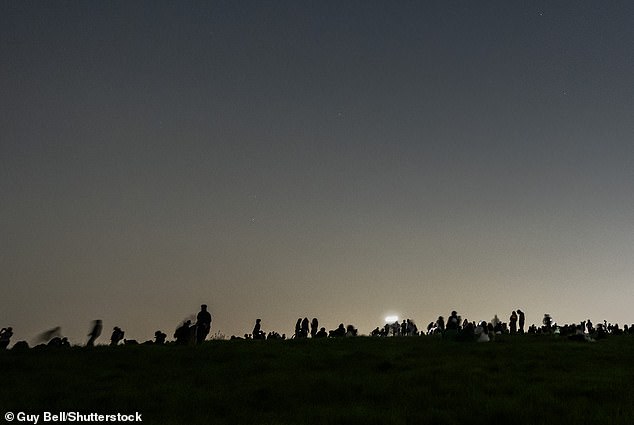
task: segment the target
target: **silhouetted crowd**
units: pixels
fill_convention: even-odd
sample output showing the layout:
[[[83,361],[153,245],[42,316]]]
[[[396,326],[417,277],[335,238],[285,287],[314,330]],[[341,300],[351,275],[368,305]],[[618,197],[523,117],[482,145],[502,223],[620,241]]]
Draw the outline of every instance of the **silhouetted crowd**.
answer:
[[[335,330],[326,331],[325,327],[320,328],[318,318],[313,318],[311,322],[305,317],[304,319],[300,318],[296,321],[295,332],[290,339],[319,338],[357,336],[359,331],[352,325],[345,326],[342,322]],[[262,330],[261,319],[256,319],[255,325],[251,334],[246,334],[242,337],[232,336],[230,340],[238,340],[242,339],[249,340],[287,340],[286,334],[280,334],[279,332],[273,331],[267,333]]]
[[[456,311],[452,311],[446,320],[442,315],[427,325],[426,330],[420,330],[412,319],[397,320],[375,328],[369,336],[378,338],[395,337],[434,337],[458,341],[468,341],[487,342],[495,340],[496,336],[503,335],[543,334],[565,337],[571,340],[590,342],[606,338],[610,335],[634,335],[634,324],[622,328],[617,324],[612,324],[605,321],[595,324],[589,319],[576,324],[557,325],[550,314],[544,314],[541,326],[533,324],[525,330],[525,313],[518,309],[511,312],[508,322],[504,322],[496,315],[489,321],[476,322],[461,318]],[[167,334],[160,330],[155,331],[153,340],[144,341],[142,345],[164,345],[168,344],[188,346],[202,344],[207,338],[211,330],[212,318],[206,304],[202,304],[195,322],[188,319],[175,328],[173,343],[167,341]],[[358,329],[350,324],[341,323],[334,329],[327,331],[325,327],[321,327],[317,318],[309,319],[299,317],[296,322],[292,339],[357,337]],[[71,346],[68,339],[62,336],[60,327],[56,327],[40,334],[36,339],[36,348],[47,347],[62,348]],[[286,334],[275,331],[265,332],[262,328],[262,320],[257,318],[252,331],[242,337],[232,336],[230,340],[287,340]],[[115,325],[110,338],[110,346],[139,344],[136,340],[125,339],[125,332],[119,327]],[[101,320],[94,320],[85,347],[93,347],[102,333],[103,325]],[[13,327],[7,327],[0,330],[0,351],[8,349],[13,334]],[[29,349],[29,344],[25,341],[18,341],[13,345],[12,350]]]

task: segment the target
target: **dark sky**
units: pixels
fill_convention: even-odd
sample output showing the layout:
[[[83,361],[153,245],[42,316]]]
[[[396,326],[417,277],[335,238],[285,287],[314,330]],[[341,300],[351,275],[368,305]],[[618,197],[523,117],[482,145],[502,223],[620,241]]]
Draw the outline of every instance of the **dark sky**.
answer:
[[[106,331],[120,325],[131,339],[148,340],[157,328],[172,334],[175,326],[205,301],[214,315],[213,330],[229,335],[250,332],[255,318],[262,318],[263,328],[291,334],[296,318],[317,316],[328,330],[342,322],[355,324],[366,334],[389,314],[412,318],[421,326],[454,309],[470,320],[508,319],[512,309],[523,308],[531,324],[548,312],[560,323],[588,319],[631,323],[634,294],[634,5],[630,1],[492,2],[456,1],[416,2],[340,1],[60,2],[1,1],[0,6],[0,327],[13,326],[20,340],[57,325],[75,342],[84,342],[91,319],[103,318]]]

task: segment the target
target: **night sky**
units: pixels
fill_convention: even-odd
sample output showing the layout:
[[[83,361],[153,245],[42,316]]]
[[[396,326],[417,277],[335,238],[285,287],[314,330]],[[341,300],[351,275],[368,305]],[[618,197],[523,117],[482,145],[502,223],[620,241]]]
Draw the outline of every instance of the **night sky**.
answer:
[[[263,329],[292,335],[296,318],[316,316],[327,330],[350,322],[366,335],[389,314],[412,319],[421,327],[454,309],[469,320],[489,320],[496,314],[506,321],[514,308],[526,311],[527,324],[539,323],[546,312],[561,324],[585,320],[634,323],[634,3],[627,1],[428,1],[188,1],[182,2],[20,1],[0,1],[0,327],[13,326],[15,343],[58,325],[73,343],[85,343],[92,319],[103,319],[105,343],[113,326],[121,326],[129,339],[148,340],[160,328],[171,338],[176,326],[206,302],[214,317],[212,332],[241,335],[250,332],[257,317]]]

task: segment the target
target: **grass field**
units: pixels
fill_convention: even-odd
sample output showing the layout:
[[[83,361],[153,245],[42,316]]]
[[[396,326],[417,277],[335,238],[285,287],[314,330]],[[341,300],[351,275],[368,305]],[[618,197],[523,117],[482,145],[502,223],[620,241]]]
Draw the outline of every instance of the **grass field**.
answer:
[[[144,423],[163,424],[516,424],[634,424],[634,336],[619,336],[593,343],[574,342],[551,336],[500,336],[495,342],[483,344],[454,342],[433,338],[365,338],[277,341],[210,341],[199,347],[135,346],[80,348],[0,353],[2,380],[0,395],[1,414],[7,411],[33,413],[68,411],[107,414],[141,412]]]

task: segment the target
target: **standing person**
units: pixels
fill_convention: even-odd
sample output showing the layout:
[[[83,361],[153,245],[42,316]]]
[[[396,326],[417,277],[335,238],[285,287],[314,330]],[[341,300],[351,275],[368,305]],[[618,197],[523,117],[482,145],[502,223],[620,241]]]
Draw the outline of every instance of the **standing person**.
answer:
[[[519,332],[520,334],[524,334],[525,314],[524,312],[519,309],[517,309],[517,313],[519,318]]]
[[[301,325],[301,337],[303,338],[307,338],[309,333],[309,322],[307,318],[306,317],[302,320]]]
[[[408,327],[407,322],[404,318],[400,326],[400,335],[403,336],[407,336],[408,334]]]
[[[448,319],[446,326],[446,330],[457,330],[459,326],[459,319],[456,311],[452,311],[450,316]]]
[[[311,328],[310,333],[312,338],[315,338],[318,332],[319,327],[318,320],[317,318],[313,318],[311,322]]]
[[[201,344],[206,338],[210,331],[212,319],[211,314],[207,310],[207,305],[202,303],[201,310],[197,315],[196,330],[196,340],[197,344]]]
[[[102,329],[102,321],[100,320],[96,320],[93,322],[93,326],[91,332],[87,335],[90,337],[86,345],[86,346],[90,347],[94,346],[94,343],[97,338],[101,335]]]
[[[261,319],[256,319],[256,323],[253,330],[252,335],[253,340],[260,339],[265,339],[265,334],[261,329]]]
[[[295,327],[295,332],[294,337],[296,338],[300,338],[301,336],[301,327],[302,319],[300,318],[298,318]]]
[[[511,334],[515,334],[517,331],[517,323],[518,317],[516,313],[516,311],[512,311],[511,315],[509,319],[510,331]]]

